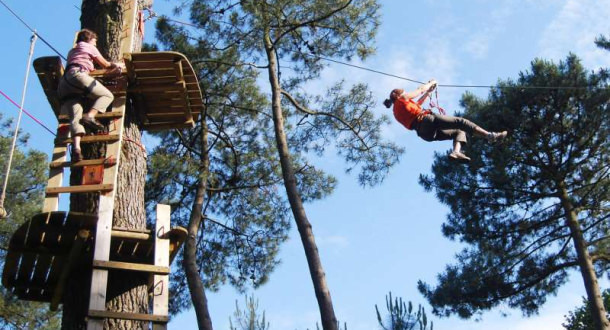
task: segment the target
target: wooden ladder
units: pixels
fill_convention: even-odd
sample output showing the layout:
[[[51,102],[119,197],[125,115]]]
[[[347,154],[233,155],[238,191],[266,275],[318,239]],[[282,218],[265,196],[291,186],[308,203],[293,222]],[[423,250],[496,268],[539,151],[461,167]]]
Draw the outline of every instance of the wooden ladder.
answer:
[[[154,265],[138,263],[110,261],[111,240],[125,238],[147,240],[150,236],[113,228],[113,213],[123,138],[124,119],[127,99],[127,85],[119,83],[116,88],[109,88],[115,96],[111,111],[96,115],[97,119],[113,120],[109,126],[108,134],[82,136],[81,144],[100,142],[106,143],[106,153],[104,158],[72,162],[67,160],[68,146],[73,141],[68,135],[70,125],[60,122],[64,119],[60,116],[50,168],[50,173],[42,212],[58,211],[60,193],[100,193],[97,225],[95,227],[93,266],[87,325],[87,329],[103,329],[104,318],[126,319],[153,322],[153,329],[166,329],[168,319],[168,300],[170,248],[169,232],[170,228],[170,209],[168,205],[157,205],[157,221],[154,236]],[[114,269],[148,273],[152,276],[153,290],[153,314],[122,313],[105,310],[108,279],[108,271]],[[64,179],[64,167],[77,168],[87,166],[103,166],[103,181],[99,183],[70,186],[62,186]]]

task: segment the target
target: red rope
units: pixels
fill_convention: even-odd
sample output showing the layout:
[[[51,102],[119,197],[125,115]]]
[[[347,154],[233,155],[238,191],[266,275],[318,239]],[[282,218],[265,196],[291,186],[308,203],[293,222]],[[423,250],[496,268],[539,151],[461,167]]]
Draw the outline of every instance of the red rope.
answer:
[[[43,127],[53,135],[56,136],[56,134],[54,133],[46,126],[40,121],[24,109],[22,108],[14,101],[2,91],[0,89],[0,94],[1,94],[13,104],[27,115],[37,123]]]
[[[438,92],[436,88],[435,89],[435,93],[436,103],[431,99],[431,96],[429,101],[431,109],[432,108],[437,108],[440,114],[441,114],[445,115],[446,113],[444,109],[438,105]]]

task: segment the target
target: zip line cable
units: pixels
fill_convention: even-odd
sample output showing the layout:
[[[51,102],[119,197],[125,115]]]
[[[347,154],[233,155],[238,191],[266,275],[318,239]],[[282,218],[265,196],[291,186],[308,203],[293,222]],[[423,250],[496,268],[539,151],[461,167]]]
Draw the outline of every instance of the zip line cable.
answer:
[[[33,32],[30,45],[28,57],[26,65],[26,71],[22,93],[20,109],[14,133],[11,148],[9,153],[9,157],[6,169],[2,191],[0,195],[0,219],[1,219],[7,216],[7,212],[4,207],[4,202],[6,195],[6,191],[15,148],[19,130],[20,123],[21,121],[27,88],[27,86],[30,70],[30,65],[34,51],[35,44],[37,39],[37,34]]]
[[[48,42],[41,36],[36,32],[36,30],[31,27],[18,15],[10,8],[5,4],[3,0],[0,0],[0,4],[1,4],[22,23],[33,33],[42,41],[56,53],[65,61],[67,61],[67,59],[59,52]]]

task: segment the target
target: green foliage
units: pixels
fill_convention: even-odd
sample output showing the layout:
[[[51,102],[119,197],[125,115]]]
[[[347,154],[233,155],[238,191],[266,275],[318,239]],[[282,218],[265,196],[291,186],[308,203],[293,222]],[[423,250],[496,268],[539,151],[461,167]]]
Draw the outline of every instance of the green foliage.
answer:
[[[591,315],[590,309],[590,305],[587,299],[583,297],[583,302],[582,306],[578,307],[573,311],[569,312],[569,313],[565,318],[565,323],[562,324],[566,330],[595,330],[595,324]],[[602,294],[605,308],[607,312],[605,317],[610,318],[610,312],[608,312],[610,309],[610,289],[606,289]]]
[[[243,1],[237,4],[227,0],[212,2],[206,1],[194,1],[180,10],[190,10],[192,23],[200,27],[195,30],[173,25],[164,20],[157,21],[158,37],[169,49],[180,49],[195,63],[206,63],[214,73],[224,70],[228,72],[239,71],[257,77],[259,72],[268,74],[269,61],[263,43],[266,33],[270,35],[277,58],[282,89],[285,93],[282,102],[289,147],[296,168],[313,167],[305,158],[310,152],[321,156],[327,149],[334,150],[347,161],[346,172],[358,171],[359,182],[365,186],[379,184],[404,150],[394,144],[381,138],[381,128],[389,123],[388,117],[375,118],[372,110],[376,108],[375,100],[364,83],[349,87],[339,82],[318,95],[309,92],[310,88],[306,83],[318,78],[322,69],[328,64],[321,58],[341,58],[350,59],[355,55],[363,59],[374,51],[373,41],[379,22],[379,4],[374,0],[357,0],[330,2],[317,0],[301,1]],[[255,85],[245,89],[239,87],[240,79],[225,82],[226,89],[219,90],[218,80],[209,75],[200,75],[201,87],[212,97],[219,97],[214,103],[227,105],[227,112],[233,106],[237,109],[249,109],[267,115],[259,119],[260,129],[272,129],[268,98],[257,91]],[[203,45],[213,45],[206,51],[202,51]],[[235,97],[238,90],[247,97]],[[247,102],[251,98],[258,98],[259,102]],[[214,50],[222,50],[223,56],[218,55]]]
[[[245,296],[245,302],[246,306],[244,310],[241,310],[236,300],[236,309],[234,315],[236,324],[235,328],[233,325],[233,321],[231,317],[229,318],[230,324],[230,330],[266,330],[270,329],[269,323],[265,319],[265,314],[263,310],[262,315],[258,315],[258,300],[255,301],[253,296]]]
[[[318,77],[324,64],[318,56],[349,58],[355,54],[364,59],[373,51],[372,41],[379,22],[378,5],[375,0],[354,0],[335,3],[322,1],[242,1],[238,3],[225,0],[211,2],[198,0],[180,4],[176,12],[189,11],[192,26],[178,25],[163,18],[157,20],[157,36],[161,46],[149,45],[150,49],[170,49],[184,53],[193,65],[198,77],[206,107],[205,120],[210,136],[208,150],[201,150],[202,124],[189,131],[159,133],[161,142],[149,159],[149,178],[147,184],[148,207],[159,201],[173,204],[172,219],[182,224],[187,223],[203,158],[208,153],[210,168],[204,214],[227,225],[232,231],[208,219],[201,232],[198,259],[206,288],[217,289],[220,284],[229,282],[241,290],[251,279],[254,286],[262,284],[278,262],[275,258],[280,243],[286,239],[290,216],[278,159],[269,97],[259,89],[260,73],[268,74],[269,63],[263,43],[265,31],[272,29],[283,88],[293,93],[294,101],[317,110],[299,108],[285,97],[286,133],[301,200],[308,202],[326,197],[336,186],[336,179],[313,166],[308,157],[312,153],[322,154],[331,144],[347,160],[348,172],[358,168],[362,185],[379,183],[403,150],[381,139],[380,129],[389,122],[385,117],[378,119],[373,117],[374,100],[364,84],[346,88],[341,83],[331,88],[326,95],[317,97],[303,93],[305,82]],[[173,312],[189,305],[184,286],[184,275],[179,272],[172,277],[179,299],[172,300]]]
[[[4,261],[10,238],[15,230],[26,221],[41,210],[44,196],[43,191],[48,172],[47,155],[39,151],[31,150],[24,152],[29,136],[20,134],[18,140],[14,154],[4,204],[8,212],[8,218],[0,221],[0,260]],[[50,312],[46,304],[28,302],[17,300],[15,296],[2,287],[0,291],[0,327],[4,329],[54,329],[59,328],[60,317],[58,312]],[[1,185],[4,181],[14,131],[10,132],[13,126],[11,121],[3,121],[0,113],[0,157]]]
[[[412,303],[409,300],[408,305],[399,297],[395,297],[393,301],[391,291],[386,297],[386,307],[389,315],[385,317],[387,324],[384,324],[384,320],[376,304],[375,307],[378,321],[381,327],[385,330],[426,330],[428,325],[428,320],[424,309],[420,304],[418,307],[417,312],[414,312]],[[430,330],[433,330],[433,322],[430,322]]]
[[[466,117],[493,131],[508,129],[510,138],[499,145],[480,140],[474,140],[471,147],[473,159],[469,166],[454,166],[442,155],[437,155],[430,175],[420,176],[420,182],[427,191],[434,190],[439,200],[449,206],[451,211],[442,229],[445,236],[469,245],[456,256],[457,264],[448,266],[438,277],[439,284],[435,288],[420,281],[419,289],[429,300],[437,315],[457,314],[466,318],[504,302],[509,307],[521,309],[526,316],[536,313],[549,294],[554,294],[567,280],[569,270],[579,267],[561,196],[567,195],[579,222],[585,241],[590,243],[589,250],[598,276],[608,273],[609,266],[606,249],[610,227],[608,205],[610,198],[610,115],[609,108],[610,90],[605,76],[587,72],[573,54],[557,65],[543,60],[533,60],[530,71],[519,74],[519,80],[499,82],[497,88],[491,90],[487,100],[481,100],[470,94],[464,95],[462,100]],[[521,88],[519,87],[555,86],[551,88]]]

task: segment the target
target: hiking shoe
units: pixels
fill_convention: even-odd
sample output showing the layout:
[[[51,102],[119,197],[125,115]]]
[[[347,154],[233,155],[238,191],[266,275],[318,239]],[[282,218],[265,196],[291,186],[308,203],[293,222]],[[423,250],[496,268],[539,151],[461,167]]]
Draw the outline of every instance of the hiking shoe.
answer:
[[[504,139],[507,135],[507,131],[504,131],[500,132],[490,132],[487,136],[488,140],[495,142]]]
[[[87,116],[84,116],[80,121],[81,124],[87,128],[94,132],[102,131],[104,128],[104,126],[96,120]]]
[[[454,151],[455,152],[451,152],[448,156],[450,159],[461,163],[466,163],[470,162],[471,159],[463,153]]]

